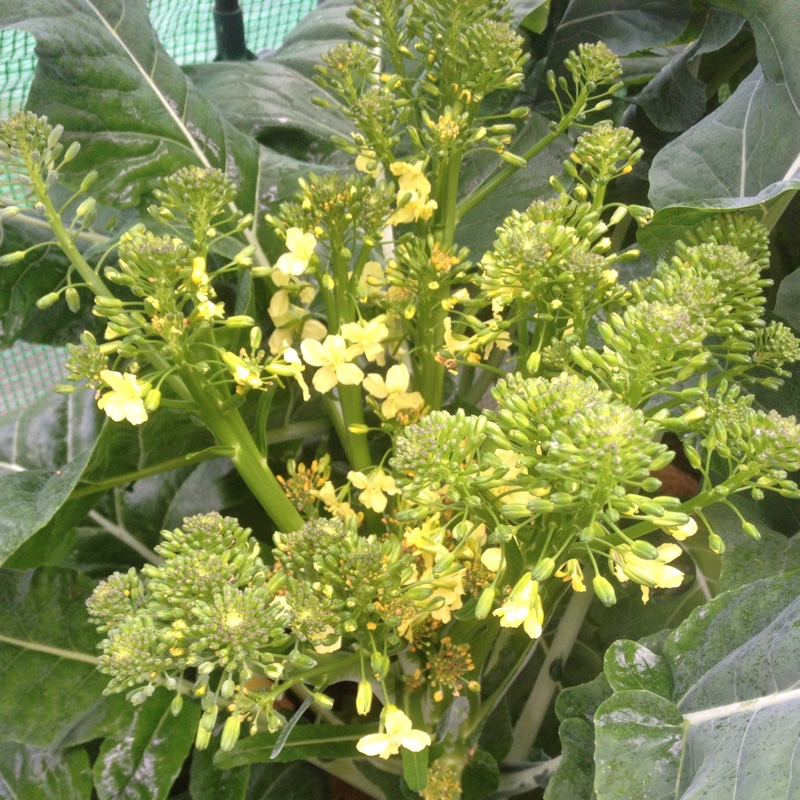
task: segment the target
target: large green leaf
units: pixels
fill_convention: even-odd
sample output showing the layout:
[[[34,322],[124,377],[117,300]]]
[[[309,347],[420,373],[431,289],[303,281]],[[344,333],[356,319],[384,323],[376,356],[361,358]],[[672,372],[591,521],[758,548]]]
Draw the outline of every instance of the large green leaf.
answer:
[[[798,784],[795,750],[800,736],[800,658],[800,570],[755,582],[723,594],[696,611],[664,640],[663,648],[657,638],[638,645],[629,641],[616,642],[607,655],[604,676],[614,693],[597,705],[601,695],[572,690],[571,707],[559,708],[561,718],[585,718],[595,709],[594,790],[597,800],[613,800],[704,797],[708,800],[728,800],[732,797],[763,798],[794,797]],[[580,752],[586,752],[587,742],[571,750],[556,775],[553,786],[563,785],[563,769],[580,770],[583,787],[573,800],[590,800],[586,780],[592,769]],[[547,798],[566,797],[553,790]]]
[[[78,748],[65,752],[55,752],[7,741],[0,743],[0,799],[13,800],[28,798],[38,800],[90,800],[92,785],[88,754],[84,749]]]
[[[753,28],[760,65],[718,110],[664,148],[655,158],[651,172],[651,202],[655,207],[715,200],[717,205],[739,207],[767,201],[786,189],[799,187],[800,149],[800,55],[794,34],[800,22],[800,7],[795,3],[766,3],[753,0],[714,0],[713,5],[745,17]]]
[[[83,147],[73,166],[78,172],[99,169],[100,178],[94,189],[103,200],[115,205],[136,205],[144,191],[152,188],[160,177],[188,163],[224,168],[240,185],[240,203],[245,212],[254,209],[255,178],[258,155],[255,142],[239,133],[222,119],[216,109],[198,92],[164,50],[150,24],[146,0],[33,0],[24,4],[5,4],[0,12],[0,26],[30,31],[37,39],[37,67],[28,102],[30,108],[65,126],[67,138],[80,141]]]
[[[571,0],[555,30],[548,63],[550,67],[558,69],[570,50],[576,49],[580,43],[603,41],[619,56],[667,43],[680,35],[689,23],[690,0],[652,0],[646,3],[636,0]]]
[[[170,710],[172,695],[162,688],[137,709],[129,726],[116,737],[105,738],[94,766],[94,785],[100,800],[162,800],[167,797],[174,782],[193,743],[200,715],[199,704],[186,702],[178,716],[173,716]]]
[[[131,714],[130,705],[120,696],[109,698],[101,694],[108,680],[96,670],[96,644],[99,638],[87,618],[84,602],[94,586],[89,580],[75,572],[61,569],[18,571],[2,569],[0,573],[0,659],[0,679],[4,688],[0,698],[0,729],[4,738],[33,746],[52,749],[78,744],[118,731],[127,724]]]
[[[0,428],[0,508],[4,509],[0,522],[0,564],[51,522],[69,498],[91,457],[97,428],[91,397],[86,394],[44,398],[30,407],[3,418]],[[60,525],[55,520],[53,529],[58,536],[76,520],[67,513],[67,525]],[[85,514],[84,510],[77,513],[78,518]]]
[[[716,9],[712,9],[701,34],[691,45],[682,49],[646,86],[634,100],[657,127],[664,131],[682,132],[700,120],[704,114],[707,106],[706,85],[697,75],[702,55],[718,50],[736,36],[744,22],[743,17]]]
[[[245,800],[251,769],[249,765],[243,766],[228,770],[219,769],[213,763],[213,759],[218,749],[219,741],[218,737],[213,737],[209,747],[205,750],[193,752],[190,771],[190,793],[192,800]]]

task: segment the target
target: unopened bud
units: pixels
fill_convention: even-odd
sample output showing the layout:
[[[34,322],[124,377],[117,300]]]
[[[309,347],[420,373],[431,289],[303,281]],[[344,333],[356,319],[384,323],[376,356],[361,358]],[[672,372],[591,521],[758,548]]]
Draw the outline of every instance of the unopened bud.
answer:
[[[374,674],[377,679],[381,680],[385,678],[389,671],[390,665],[390,661],[389,657],[374,650],[370,657],[370,664]]]
[[[757,528],[752,523],[748,522],[744,522],[742,525],[742,529],[745,534],[757,541],[761,539],[761,535]]]
[[[367,680],[361,680],[358,685],[356,701],[356,709],[358,714],[364,716],[368,714],[371,709],[373,694],[371,683]]]
[[[144,406],[146,411],[151,413],[158,409],[162,395],[159,389],[151,389],[146,395],[144,401]]]
[[[16,251],[0,256],[0,266],[8,266],[21,262],[26,256],[26,251]]]
[[[178,716],[182,710],[183,704],[183,699],[182,695],[176,695],[173,699],[170,705],[170,711],[173,716]]]
[[[210,743],[211,739],[211,732],[204,727],[201,722],[198,726],[195,741],[195,748],[201,751],[206,749]]]
[[[238,714],[235,713],[226,720],[221,737],[220,744],[220,750],[226,752],[232,750],[239,738],[241,729],[241,720]]]
[[[76,288],[70,285],[65,291],[65,299],[68,307],[73,313],[77,313],[80,309],[80,297]]]
[[[490,586],[484,589],[479,598],[475,610],[475,619],[485,619],[489,614],[492,609],[496,595],[496,591],[494,587]]]
[[[533,579],[540,582],[548,579],[552,574],[555,568],[555,561],[551,558],[547,557],[540,560],[534,567],[532,571],[532,575]]]
[[[520,156],[504,150],[500,155],[500,158],[507,163],[518,168],[525,168],[527,165],[527,161]]]
[[[720,555],[724,553],[726,549],[725,543],[720,536],[713,532],[709,532],[708,537],[709,548],[716,554]]]
[[[96,210],[96,201],[94,197],[90,197],[81,202],[75,213],[77,219],[84,217]]]
[[[255,320],[251,317],[247,315],[237,315],[226,318],[224,323],[226,327],[235,328],[248,328],[255,325]]]
[[[653,560],[658,559],[659,553],[656,547],[649,542],[642,540],[635,540],[631,546],[631,552],[640,559]]]
[[[612,585],[604,576],[595,576],[592,582],[593,588],[596,595],[605,606],[610,607],[616,603],[616,596]]]

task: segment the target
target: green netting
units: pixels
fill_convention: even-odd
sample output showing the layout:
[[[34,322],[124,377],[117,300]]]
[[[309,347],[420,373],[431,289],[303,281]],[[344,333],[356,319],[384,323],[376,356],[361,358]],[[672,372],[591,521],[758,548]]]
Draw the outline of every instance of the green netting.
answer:
[[[213,16],[213,0],[150,0],[149,5],[152,22],[165,48],[179,64],[205,63],[215,59],[217,52]],[[0,353],[0,415],[30,403],[50,391],[53,384],[64,380],[65,351],[59,348],[19,343]],[[317,0],[240,0],[244,15],[247,46],[253,52],[260,53],[277,47],[302,17],[317,5]],[[23,108],[35,67],[34,38],[20,31],[2,30],[0,34],[0,118],[4,118]],[[0,170],[0,199],[12,203],[24,196],[6,173]]]

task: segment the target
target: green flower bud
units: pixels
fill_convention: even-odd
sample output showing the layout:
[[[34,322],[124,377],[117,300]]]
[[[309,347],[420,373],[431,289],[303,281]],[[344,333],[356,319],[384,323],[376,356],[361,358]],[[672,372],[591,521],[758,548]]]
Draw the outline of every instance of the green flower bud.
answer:
[[[655,546],[644,540],[635,540],[631,546],[631,552],[636,556],[643,559],[652,560],[657,559],[659,555],[659,552]]]
[[[69,286],[65,291],[65,299],[68,307],[73,313],[77,313],[80,309],[80,297],[78,291],[73,286]]]
[[[708,538],[709,548],[715,553],[719,555],[723,554],[726,549],[725,543],[721,537],[715,533],[709,531]]]
[[[554,560],[551,558],[547,557],[540,560],[534,567],[532,571],[533,579],[540,582],[548,579],[552,574],[556,566]]]
[[[178,694],[173,699],[170,705],[170,711],[173,716],[178,716],[182,710],[183,704],[183,699],[182,695]]]
[[[235,713],[226,720],[222,733],[220,743],[220,750],[226,752],[232,750],[239,738],[241,729],[241,720],[238,714]]]
[[[80,190],[85,193],[94,183],[100,174],[95,170],[91,170],[83,179],[80,185]],[[75,145],[81,146],[76,142],[70,146],[70,150]],[[65,153],[65,161],[69,152],[69,148],[66,155]]]
[[[390,666],[390,661],[389,657],[374,650],[370,657],[370,664],[376,678],[380,680],[384,679],[388,673]]]
[[[27,253],[26,251],[16,251],[0,256],[0,267],[13,265],[21,261],[26,257]]]
[[[363,716],[368,714],[371,709],[373,694],[371,683],[367,680],[361,680],[358,685],[356,701],[356,709],[358,714]]]
[[[604,576],[595,576],[592,582],[593,588],[596,595],[605,606],[610,607],[616,603],[616,597],[614,589],[610,582]]]
[[[321,692],[316,692],[312,695],[314,703],[315,703],[322,708],[328,710],[332,709],[334,704],[334,699],[325,694]]]
[[[51,292],[38,299],[36,303],[37,308],[42,309],[46,309],[53,305],[59,298],[59,293],[55,292]]]
[[[209,732],[213,731],[218,715],[218,707],[215,703],[205,710],[200,721],[200,726],[204,728]]]
[[[255,321],[252,317],[245,315],[237,315],[226,318],[224,323],[226,327],[235,328],[249,328],[255,325]]]
[[[153,412],[158,409],[162,397],[160,390],[156,389],[151,389],[146,395],[144,399],[144,404],[146,411]]]
[[[475,619],[485,619],[492,609],[496,595],[496,591],[494,587],[490,586],[483,590],[478,600],[475,610]]]
[[[511,165],[518,168],[525,168],[527,165],[527,161],[520,156],[504,150],[500,155],[500,158]]]
[[[757,541],[761,539],[761,535],[756,526],[749,522],[744,522],[742,525],[742,531],[750,537]]]
[[[204,727],[201,720],[201,722],[198,726],[195,741],[195,748],[198,750],[205,750],[211,742],[211,732]]]

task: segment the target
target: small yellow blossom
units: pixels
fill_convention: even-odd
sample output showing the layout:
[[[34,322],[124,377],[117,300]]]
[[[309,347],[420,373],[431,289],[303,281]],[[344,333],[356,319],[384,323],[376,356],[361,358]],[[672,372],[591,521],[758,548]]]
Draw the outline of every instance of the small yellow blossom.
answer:
[[[632,553],[629,545],[625,544],[620,545],[611,551],[611,567],[617,579],[622,582],[630,579],[641,586],[643,602],[648,603],[651,588],[675,588],[681,585],[684,575],[681,571],[674,567],[669,566],[669,563],[679,557],[683,550],[676,544],[668,543],[658,546],[658,558],[650,560],[641,558]]]
[[[203,320],[209,320],[215,318],[224,318],[224,303],[215,303],[211,300],[207,300],[200,303],[196,308],[197,316]]]
[[[427,733],[413,728],[410,718],[395,706],[390,704],[384,708],[382,715],[384,732],[376,734],[367,734],[356,743],[357,750],[367,756],[377,756],[386,760],[392,755],[398,754],[401,747],[414,752],[419,752],[431,745],[431,738]]]
[[[502,627],[517,627],[522,626],[532,640],[541,637],[544,616],[542,603],[538,590],[539,583],[533,579],[530,572],[526,571],[519,580],[502,606],[494,611],[494,615],[500,617]]]
[[[326,481],[322,487],[318,490],[312,490],[311,494],[321,500],[327,512],[332,515],[346,521],[355,514],[349,503],[342,501],[341,503],[337,497],[335,489],[331,481]]]
[[[281,255],[275,265],[277,270],[285,276],[303,274],[306,270],[313,255],[317,242],[313,234],[303,232],[301,228],[293,227],[288,229],[286,237],[286,245],[289,252]]]
[[[279,290],[273,294],[267,311],[274,325],[278,328],[284,327],[295,320],[301,311],[291,304],[289,293],[285,290]]]
[[[381,413],[385,419],[394,419],[400,411],[406,409],[416,409],[423,405],[425,398],[418,392],[407,392],[410,381],[410,375],[405,365],[399,364],[389,368],[385,379],[378,374],[370,374],[364,379],[363,386],[370,395],[384,401],[381,405]]]
[[[368,476],[360,472],[350,471],[347,476],[348,481],[356,488],[362,490],[359,494],[359,501],[365,506],[378,513],[382,513],[386,508],[388,501],[386,495],[395,495],[398,490],[392,477],[388,475],[380,468],[375,468]]]
[[[125,420],[134,425],[142,424],[147,420],[148,416],[145,408],[144,399],[151,389],[151,385],[147,382],[139,382],[135,375],[108,370],[101,370],[100,376],[104,383],[112,388],[100,396],[98,400],[98,407],[106,413],[108,417],[117,422]]]
[[[305,367],[296,351],[290,347],[286,347],[282,353],[282,359],[277,359],[271,363],[266,368],[267,372],[278,376],[293,377],[298,383],[301,389],[305,401],[310,400],[310,391],[302,375]]]
[[[491,547],[484,550],[481,556],[481,562],[485,568],[492,572],[498,572],[502,566],[503,563],[502,548],[498,547]]]
[[[586,588],[583,574],[581,566],[577,559],[568,559],[555,573],[555,577],[562,579],[564,582],[571,583],[572,589],[577,592],[585,592]]]
[[[411,164],[404,162],[395,162],[389,166],[393,174],[398,177],[399,188],[396,199],[399,207],[389,219],[388,224],[393,225],[429,219],[438,205],[436,201],[429,199],[431,184],[422,172],[422,162],[415,162]]]
[[[389,331],[385,324],[385,315],[381,315],[372,320],[363,320],[342,325],[341,334],[352,346],[349,350],[351,356],[364,354],[368,361],[375,361],[379,364],[385,363],[385,342],[389,335]]]
[[[339,383],[350,385],[360,384],[364,377],[363,371],[355,364],[349,363],[352,353],[347,346],[343,337],[339,335],[328,335],[322,343],[313,339],[304,339],[301,344],[301,351],[304,359],[309,365],[318,367],[312,381],[316,390],[323,394],[329,391]]]
[[[683,541],[696,533],[698,529],[698,525],[694,519],[690,517],[688,521],[683,525],[676,527],[668,527],[663,529],[674,538],[679,541]]]
[[[366,173],[376,180],[381,176],[381,164],[376,159],[376,155],[374,151],[369,149],[361,152],[355,159],[355,166],[356,170]]]
[[[431,188],[431,184],[425,176],[422,170],[422,166],[423,162],[419,161],[411,163],[399,161],[391,164],[390,167],[391,173],[398,178],[398,184],[400,192],[411,192],[426,197],[430,194]]]

